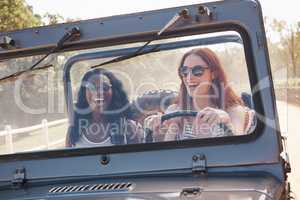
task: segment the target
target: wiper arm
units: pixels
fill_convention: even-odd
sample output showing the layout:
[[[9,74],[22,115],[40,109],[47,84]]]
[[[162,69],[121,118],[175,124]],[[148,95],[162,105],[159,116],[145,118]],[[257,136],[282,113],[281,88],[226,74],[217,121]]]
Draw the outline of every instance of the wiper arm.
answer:
[[[148,42],[146,43],[136,51],[133,53],[126,55],[117,57],[107,61],[103,62],[102,63],[91,66],[90,68],[96,68],[105,65],[113,63],[115,63],[129,59],[143,55],[150,53],[156,52],[160,51],[159,46],[161,45],[155,45],[152,49],[145,51],[141,51],[151,42]]]
[[[157,45],[148,51],[143,51],[150,43],[156,40],[160,39],[161,35],[177,22],[182,18],[186,17],[188,15],[188,11],[185,9],[178,13],[177,12],[169,22],[159,31],[154,35],[154,38],[148,41],[134,52],[130,54],[122,56],[117,57],[107,61],[91,66],[91,68],[94,68],[109,64],[114,63],[115,63],[129,59],[139,56],[154,52],[158,52],[159,51],[158,47],[161,45]]]
[[[18,77],[19,76],[22,74],[32,71],[44,69],[46,69],[53,66],[52,64],[48,64],[42,67],[36,68],[36,66],[37,66],[50,55],[60,50],[63,46],[65,42],[70,40],[74,38],[74,37],[78,37],[80,35],[80,31],[78,27],[74,27],[69,31],[67,31],[57,43],[55,47],[45,55],[29,68],[28,69],[16,72],[2,78],[0,78],[0,82],[6,80],[7,80]]]
[[[29,72],[30,70],[30,72],[39,70],[43,70],[54,66],[51,64],[47,64],[49,65],[45,65],[42,67],[31,69],[26,70],[22,71],[19,71],[4,77],[0,79],[0,83],[2,81],[8,80],[19,77],[21,75],[24,73]]]

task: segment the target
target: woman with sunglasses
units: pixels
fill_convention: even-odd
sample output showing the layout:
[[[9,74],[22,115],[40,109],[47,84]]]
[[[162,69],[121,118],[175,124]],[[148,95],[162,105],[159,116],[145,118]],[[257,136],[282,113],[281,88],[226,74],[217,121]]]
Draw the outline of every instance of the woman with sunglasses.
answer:
[[[74,110],[73,119],[70,120],[71,124],[68,130],[66,142],[66,147],[79,147],[102,146],[108,146],[117,144],[138,143],[142,141],[142,130],[140,125],[129,119],[131,114],[127,95],[123,89],[122,83],[110,72],[104,69],[99,68],[90,71],[85,74],[82,80],[78,95],[78,99]]]
[[[245,107],[240,97],[237,96],[229,84],[223,68],[218,58],[214,52],[207,48],[196,48],[184,54],[180,62],[178,70],[178,74],[181,81],[180,89],[177,103],[172,105],[167,109],[166,113],[170,113],[178,111],[197,111],[197,117],[186,117],[174,118],[161,123],[161,114],[151,116],[145,120],[145,125],[153,130],[153,137],[158,141],[188,139],[206,137],[216,137],[225,136],[229,133],[235,135],[240,135],[249,131],[253,115],[247,107]],[[221,124],[223,128],[219,128]]]

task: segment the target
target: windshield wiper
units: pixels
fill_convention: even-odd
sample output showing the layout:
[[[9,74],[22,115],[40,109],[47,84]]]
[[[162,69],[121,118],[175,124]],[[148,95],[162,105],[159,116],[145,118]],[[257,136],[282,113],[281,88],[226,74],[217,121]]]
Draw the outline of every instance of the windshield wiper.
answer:
[[[146,43],[136,51],[130,54],[122,56],[117,57],[107,61],[91,66],[90,68],[96,68],[105,65],[113,63],[115,63],[129,59],[143,55],[151,53],[160,51],[159,46],[160,48],[160,45],[156,45],[152,48],[146,51],[142,51],[141,52],[143,46],[143,50],[150,42],[148,42]],[[141,50],[139,50],[140,48]]]
[[[91,66],[91,68],[94,68],[109,64],[118,62],[133,58],[139,56],[154,52],[158,52],[159,51],[158,47],[161,45],[156,45],[151,49],[147,51],[143,51],[150,43],[156,40],[160,39],[160,38],[163,34],[166,31],[177,22],[182,18],[185,18],[188,14],[187,8],[175,14],[169,22],[159,31],[155,34],[153,38],[140,47],[134,52],[130,54],[122,56],[117,57],[107,61]]]
[[[19,71],[4,77],[0,79],[0,82],[4,81],[8,81],[8,80],[17,78],[18,77],[24,73],[29,72],[46,69],[54,66],[52,64],[48,64],[46,65],[45,65],[42,67],[32,69],[22,70],[24,71]]]
[[[52,49],[28,69],[16,72],[2,78],[0,78],[0,82],[3,81],[18,77],[24,73],[30,72],[32,71],[46,69],[54,66],[51,64],[44,65],[43,67],[36,68],[38,65],[50,55],[61,50],[64,45],[65,42],[71,40],[76,37],[80,36],[80,31],[78,27],[74,27],[69,31],[67,31],[57,43],[55,47]]]

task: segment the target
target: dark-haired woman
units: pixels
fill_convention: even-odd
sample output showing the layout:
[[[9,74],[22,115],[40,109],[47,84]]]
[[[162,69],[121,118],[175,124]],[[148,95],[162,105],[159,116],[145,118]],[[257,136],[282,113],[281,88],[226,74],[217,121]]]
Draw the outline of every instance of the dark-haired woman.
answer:
[[[146,126],[154,130],[154,138],[160,141],[210,137],[215,137],[226,136],[226,134],[237,135],[245,134],[249,132],[253,123],[254,112],[246,107],[239,96],[237,96],[229,84],[223,68],[216,54],[211,50],[207,48],[196,48],[185,53],[182,58],[178,70],[178,74],[181,80],[181,84],[177,103],[172,105],[167,109],[166,113],[184,110],[187,111],[198,111],[197,117],[187,117],[175,118],[168,120],[161,124],[161,115],[151,116],[146,120]],[[226,129],[220,128],[221,123]]]
[[[78,95],[78,99],[74,110],[73,119],[71,119],[71,124],[68,130],[66,142],[66,147],[80,147],[103,146],[109,146],[119,144],[127,144],[138,143],[142,141],[142,129],[140,125],[130,119],[131,113],[128,98],[124,90],[121,82],[110,71],[100,68],[89,71],[85,74],[82,80]]]

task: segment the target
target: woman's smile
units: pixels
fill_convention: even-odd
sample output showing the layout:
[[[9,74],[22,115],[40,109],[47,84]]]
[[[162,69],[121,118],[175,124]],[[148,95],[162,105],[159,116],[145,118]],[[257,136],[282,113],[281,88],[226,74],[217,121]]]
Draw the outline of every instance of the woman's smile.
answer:
[[[99,98],[99,96],[97,97],[92,98],[92,104],[94,104],[94,108],[96,108],[96,110],[101,111],[102,111],[106,108],[107,108],[109,100],[108,100],[109,98],[102,94],[102,96],[101,94]]]
[[[187,81],[186,85],[188,90],[190,94],[194,92],[199,85],[199,83],[188,83]]]
[[[195,87],[199,85],[199,83],[195,82],[187,82],[188,87]]]
[[[93,111],[100,112],[102,112],[107,109],[111,101],[112,97],[112,93],[111,84],[109,80],[106,76],[102,75],[98,76],[100,77],[93,77],[93,80],[92,78],[91,83],[87,89],[86,97],[90,107]]]
[[[185,75],[183,77],[182,75],[183,81],[190,96],[196,95],[195,93],[197,90],[197,95],[206,94],[207,94],[210,87],[211,79],[211,73],[208,69],[207,64],[202,59],[202,58],[196,55],[192,54],[186,58],[183,64],[183,66],[187,69],[183,69],[186,71],[182,73]],[[195,73],[195,69],[200,66],[206,66],[202,68],[203,72],[201,74],[197,73]]]

